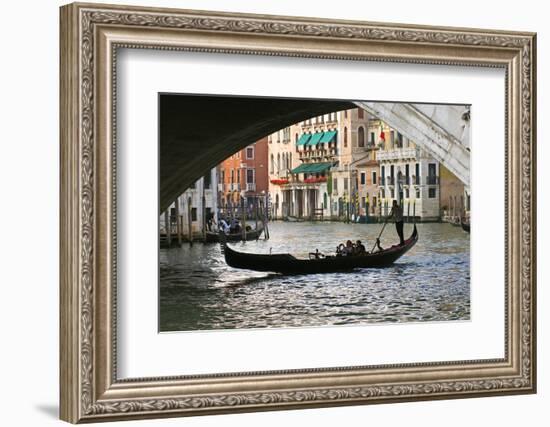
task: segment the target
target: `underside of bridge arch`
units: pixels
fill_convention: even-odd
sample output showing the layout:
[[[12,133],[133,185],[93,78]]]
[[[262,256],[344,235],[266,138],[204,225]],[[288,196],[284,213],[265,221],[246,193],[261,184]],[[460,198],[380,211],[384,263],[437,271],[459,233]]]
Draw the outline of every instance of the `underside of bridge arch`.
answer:
[[[421,147],[458,177],[469,191],[470,142],[469,137],[469,106],[438,105],[309,99],[188,95],[161,94],[159,100],[159,145],[160,212],[164,211],[173,201],[206,172],[236,152],[270,134],[295,123],[317,116],[346,109],[360,107],[382,120]]]
[[[247,97],[234,97],[161,94],[159,98],[159,181],[159,208],[162,213],[182,193],[209,170],[234,153],[268,135],[287,126],[318,115],[356,107],[352,102],[312,99],[298,99]]]

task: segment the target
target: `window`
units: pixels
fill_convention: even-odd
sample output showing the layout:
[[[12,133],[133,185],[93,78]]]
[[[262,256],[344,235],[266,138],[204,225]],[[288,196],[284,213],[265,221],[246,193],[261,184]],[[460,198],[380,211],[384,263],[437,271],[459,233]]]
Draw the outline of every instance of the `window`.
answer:
[[[429,163],[428,166],[428,180],[427,184],[429,185],[433,185],[437,184],[436,171],[436,164],[434,163]]]
[[[235,170],[231,169],[230,174],[230,183],[234,183],[234,171]]]
[[[395,133],[392,129],[390,132],[390,147],[393,148],[395,143]]]
[[[240,170],[237,169],[236,172],[236,182],[239,183],[240,183]]]
[[[246,158],[249,159],[254,159],[254,147],[247,147],[246,150]]]
[[[348,139],[347,127],[345,127],[344,130],[344,147],[347,147]]]
[[[391,188],[391,197],[392,199],[395,198],[395,192],[394,188]]]
[[[405,198],[409,198],[409,190],[407,187],[405,190]]]
[[[204,188],[206,189],[210,189],[211,187],[211,174],[210,172],[206,174],[205,174],[203,178]]]
[[[326,191],[323,196],[323,208],[325,209],[327,208],[327,204],[328,198]]]
[[[398,131],[397,133],[397,147],[399,148],[403,148],[403,136]]]
[[[191,219],[193,222],[197,221],[197,208],[195,207],[194,206],[191,210]]]
[[[335,178],[333,180],[333,189],[336,193],[338,190],[338,180],[339,179]]]
[[[250,184],[254,183],[254,169],[247,169],[246,174],[246,181],[249,185]]]
[[[381,198],[385,198],[385,190],[386,189],[382,188],[380,194],[381,194]]]
[[[372,171],[372,184],[376,184],[377,182],[377,175],[376,171]]]
[[[280,153],[278,153],[277,156],[277,172],[280,173],[281,167],[281,162]]]
[[[358,130],[358,147],[364,147],[365,145],[365,134],[364,129],[363,127],[359,127]],[[364,111],[360,109],[359,111]]]
[[[432,188],[434,187],[428,189],[428,197],[431,198],[435,198],[436,196],[436,188]]]
[[[290,142],[290,127],[288,127],[283,129],[283,142],[286,143]]]
[[[346,110],[344,110],[344,118],[347,118],[348,116],[348,111]]]
[[[370,132],[369,143],[371,145],[375,145],[375,134],[374,132]]]
[[[364,117],[364,110],[362,108],[358,108],[358,117],[359,119],[363,119]]]
[[[348,178],[344,178],[344,190],[348,190]]]
[[[420,191],[418,188],[416,191],[416,199],[420,199]]]
[[[366,183],[366,176],[365,172],[361,172],[360,177],[360,181],[361,185],[365,185]]]
[[[270,173],[273,174],[274,174],[275,167],[274,166],[274,156],[275,155],[271,154],[270,161]]]

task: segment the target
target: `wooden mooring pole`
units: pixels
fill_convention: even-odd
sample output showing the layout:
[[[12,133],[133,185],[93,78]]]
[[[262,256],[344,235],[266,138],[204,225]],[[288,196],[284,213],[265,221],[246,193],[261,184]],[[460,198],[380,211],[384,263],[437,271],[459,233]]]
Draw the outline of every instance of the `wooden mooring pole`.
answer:
[[[168,248],[169,247],[171,247],[171,220],[169,210],[171,209],[169,208],[165,211],[164,215],[165,223],[166,240]]]
[[[192,219],[192,198],[188,197],[187,203],[188,229],[188,235],[190,246],[194,245],[193,244],[193,240]]]

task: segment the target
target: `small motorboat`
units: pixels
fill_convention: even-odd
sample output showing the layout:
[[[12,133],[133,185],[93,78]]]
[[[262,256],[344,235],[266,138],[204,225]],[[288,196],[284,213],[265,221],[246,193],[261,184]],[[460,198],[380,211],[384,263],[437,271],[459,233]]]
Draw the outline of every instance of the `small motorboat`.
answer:
[[[418,239],[418,232],[415,224],[412,234],[402,245],[397,245],[371,253],[345,256],[341,255],[324,255],[318,252],[311,253],[309,259],[297,258],[290,254],[265,254],[243,253],[231,248],[224,240],[220,244],[227,264],[235,268],[287,274],[311,274],[347,271],[359,268],[381,268],[390,266],[414,246]]]

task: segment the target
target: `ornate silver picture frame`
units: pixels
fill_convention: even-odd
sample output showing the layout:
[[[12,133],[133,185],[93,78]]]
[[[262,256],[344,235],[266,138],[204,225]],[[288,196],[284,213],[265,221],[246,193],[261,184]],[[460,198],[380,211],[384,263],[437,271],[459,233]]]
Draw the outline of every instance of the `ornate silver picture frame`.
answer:
[[[60,418],[71,423],[299,408],[530,393],[536,392],[536,110],[536,34],[530,33],[346,21],[90,4],[72,4],[61,7],[60,120],[61,151],[60,260]],[[505,176],[505,248],[497,248],[505,259],[504,358],[495,359],[320,368],[165,377],[120,379],[117,374],[117,321],[116,146],[116,72],[117,50],[123,48],[273,56],[455,66],[498,67],[505,71]]]

